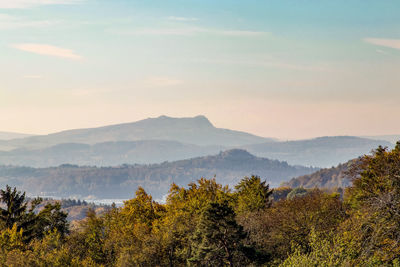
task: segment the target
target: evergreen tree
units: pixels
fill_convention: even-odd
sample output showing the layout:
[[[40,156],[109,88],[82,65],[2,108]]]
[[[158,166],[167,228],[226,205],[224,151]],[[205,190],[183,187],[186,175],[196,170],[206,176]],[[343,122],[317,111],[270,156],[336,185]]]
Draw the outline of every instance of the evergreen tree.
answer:
[[[269,185],[265,181],[261,182],[260,176],[254,176],[254,175],[249,178],[245,177],[240,181],[238,185],[235,186],[237,199],[237,213],[247,212],[251,212],[260,210],[264,209],[269,206],[270,202],[270,198],[273,191],[269,189]]]
[[[226,201],[222,203],[218,203],[214,202],[209,204],[203,212],[192,241],[193,243],[193,256],[188,262],[204,266],[241,266],[246,258],[242,251],[242,242],[245,238],[245,234],[241,226],[236,223],[234,210],[229,205]]]
[[[34,234],[36,238],[42,238],[46,232],[52,232],[56,229],[62,238],[63,236],[69,232],[69,225],[67,219],[68,214],[62,211],[61,210],[61,205],[59,201],[54,204],[48,203],[37,215],[35,219],[35,225]]]
[[[26,196],[20,192],[16,188],[12,189],[7,185],[5,190],[0,190],[0,201],[5,204],[5,208],[0,208],[0,223],[3,229],[10,229],[16,224],[19,228],[26,218],[27,204],[25,200]]]
[[[39,212],[35,212],[36,208],[42,203],[42,199],[40,198],[33,199],[30,203],[30,207],[28,210],[28,202],[26,199],[25,193],[22,193],[15,188],[7,186],[5,190],[0,190],[0,201],[5,204],[5,208],[0,208],[0,229],[12,229],[15,225],[19,231],[22,230],[25,243],[29,243],[33,238],[42,238],[47,232],[57,230],[60,235],[64,236],[68,231],[67,213],[61,211],[61,207],[60,203],[52,204],[48,204]]]

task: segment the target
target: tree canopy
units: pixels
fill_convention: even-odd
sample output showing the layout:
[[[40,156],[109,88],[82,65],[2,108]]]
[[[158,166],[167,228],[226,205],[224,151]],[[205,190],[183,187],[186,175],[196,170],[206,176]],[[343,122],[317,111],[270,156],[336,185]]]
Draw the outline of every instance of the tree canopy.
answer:
[[[201,179],[184,187],[172,184],[165,203],[158,203],[142,188],[138,188],[133,198],[125,202],[122,207],[114,207],[100,216],[90,209],[86,218],[70,229],[59,203],[38,207],[39,199],[28,202],[24,194],[10,187],[0,191],[0,199],[3,205],[0,211],[0,265],[7,266],[400,266],[400,143],[392,150],[380,147],[371,155],[362,157],[350,172],[353,178],[351,187],[347,188],[342,199],[340,192],[326,192],[320,189],[307,190],[284,187],[273,190],[258,176],[244,177],[232,190],[213,179]]]

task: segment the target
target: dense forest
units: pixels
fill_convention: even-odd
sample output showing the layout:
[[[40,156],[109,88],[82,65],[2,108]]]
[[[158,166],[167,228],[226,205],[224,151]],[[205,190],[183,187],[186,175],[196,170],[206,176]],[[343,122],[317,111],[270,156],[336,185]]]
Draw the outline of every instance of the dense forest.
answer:
[[[41,199],[33,200],[29,206],[23,193],[9,187],[0,192],[1,200],[6,207],[0,210],[0,264],[7,266],[400,266],[400,141],[392,151],[379,147],[371,156],[364,156],[347,171],[353,185],[345,190],[343,197],[338,193],[322,191],[318,189],[288,188],[270,189],[268,184],[257,176],[245,177],[232,189],[219,184],[214,180],[201,179],[185,188],[172,183],[165,205],[158,203],[142,188],[138,188],[134,198],[125,202],[121,208],[113,207],[101,216],[90,210],[86,218],[72,228],[68,224],[65,212],[61,211],[59,204],[48,204],[39,213],[35,210]]]
[[[354,159],[344,163],[340,164],[336,167],[326,168],[319,170],[311,174],[308,174],[294,178],[287,182],[282,184],[293,188],[299,187],[310,188],[316,188],[314,187],[323,188],[337,188],[339,187],[344,188],[350,186],[351,182],[351,178],[349,172],[353,165],[356,165],[358,159]]]
[[[156,199],[162,199],[168,192],[169,187],[173,182],[180,186],[184,186],[193,181],[193,177],[216,177],[221,184],[235,185],[243,176],[250,176],[255,173],[268,180],[271,186],[278,186],[282,181],[286,181],[294,177],[315,172],[316,168],[289,165],[285,162],[256,157],[244,150],[233,149],[214,155],[172,162],[166,162],[159,164],[137,165],[125,165],[110,167],[77,166],[68,164],[57,167],[45,168],[36,168],[9,166],[0,166],[0,186],[10,185],[15,186],[31,195],[37,195],[54,196],[67,198],[72,197],[84,198],[90,196],[98,198],[112,198],[127,199],[132,197],[135,190],[141,186]]]

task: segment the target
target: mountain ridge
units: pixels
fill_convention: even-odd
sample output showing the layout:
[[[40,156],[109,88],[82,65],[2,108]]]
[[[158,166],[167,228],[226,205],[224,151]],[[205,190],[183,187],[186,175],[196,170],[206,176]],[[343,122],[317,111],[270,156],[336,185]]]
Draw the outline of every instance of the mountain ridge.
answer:
[[[391,143],[354,137],[345,137],[323,137],[315,139],[290,142],[262,143],[244,146],[226,146],[218,145],[202,146],[170,140],[111,141],[93,144],[71,143],[61,143],[49,147],[32,149],[28,148],[19,148],[9,151],[0,151],[0,164],[9,164],[36,167],[47,167],[68,164],[106,166],[125,164],[149,164],[180,160],[219,153],[221,151],[236,148],[245,149],[256,156],[285,161],[292,165],[298,165],[320,167],[324,168],[334,166],[353,158],[369,153],[380,145],[393,146]]]
[[[0,140],[9,140],[23,138],[34,136],[33,134],[18,133],[14,132],[0,131]]]
[[[247,144],[269,142],[275,141],[271,138],[266,138],[243,132],[214,127],[210,121],[204,116],[200,116],[183,118],[172,118],[164,115],[156,118],[150,118],[129,123],[125,123],[91,128],[76,129],[63,131],[46,135],[36,136],[26,138],[0,142],[0,150],[10,150],[18,148],[26,148],[37,149],[56,145],[62,143],[76,143],[91,144],[116,141],[162,140],[175,141],[197,145],[204,145],[239,146]]]
[[[309,189],[314,188],[323,188],[328,189],[343,188],[351,186],[351,178],[349,173],[348,173],[352,166],[358,162],[358,159],[354,159],[344,163],[340,164],[334,167],[321,169],[313,173],[304,175],[297,177],[293,178],[289,181],[283,183],[283,186],[287,186],[292,188],[296,188],[301,187]]]
[[[138,186],[142,186],[150,193],[157,198],[162,198],[168,191],[172,183],[184,186],[202,177],[209,178],[216,176],[217,181],[224,184],[234,185],[245,176],[258,175],[265,179],[273,186],[278,186],[282,181],[286,181],[293,177],[313,172],[318,169],[299,166],[292,166],[280,161],[257,157],[243,150],[233,149],[213,155],[171,162],[165,162],[157,164],[141,164],[106,167],[79,166],[67,164],[56,167],[44,168],[19,167],[11,166],[0,166],[0,188],[7,184],[15,186],[31,195],[38,195],[66,197],[83,197],[94,196],[98,198],[128,198],[133,195]]]
[[[370,139],[353,136],[326,136],[316,138],[303,140],[269,143],[245,145],[242,148],[257,156],[286,161],[293,165],[314,166],[324,168],[331,167],[368,153],[380,146],[394,147],[394,144],[387,141]]]

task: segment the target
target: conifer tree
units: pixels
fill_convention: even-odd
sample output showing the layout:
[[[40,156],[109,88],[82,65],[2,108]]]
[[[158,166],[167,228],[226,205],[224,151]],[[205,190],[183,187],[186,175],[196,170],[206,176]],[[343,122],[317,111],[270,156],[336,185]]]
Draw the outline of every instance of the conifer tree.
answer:
[[[270,198],[273,191],[269,189],[269,185],[264,180],[262,183],[260,177],[252,175],[251,177],[245,177],[240,181],[238,185],[235,186],[237,198],[237,209],[236,209],[238,213],[246,212],[251,212],[260,210],[264,209],[270,205]]]
[[[229,205],[226,201],[222,203],[211,202],[204,211],[202,215],[193,238],[193,256],[188,262],[208,266],[240,266],[245,260],[245,256],[242,252],[242,242],[246,236],[241,226],[236,223],[234,210]]]
[[[11,189],[11,187],[7,185],[5,190],[0,190],[0,201],[5,204],[5,208],[0,208],[0,223],[3,229],[10,229],[16,224],[19,228],[26,218],[27,205],[25,193],[18,192],[16,188]]]

